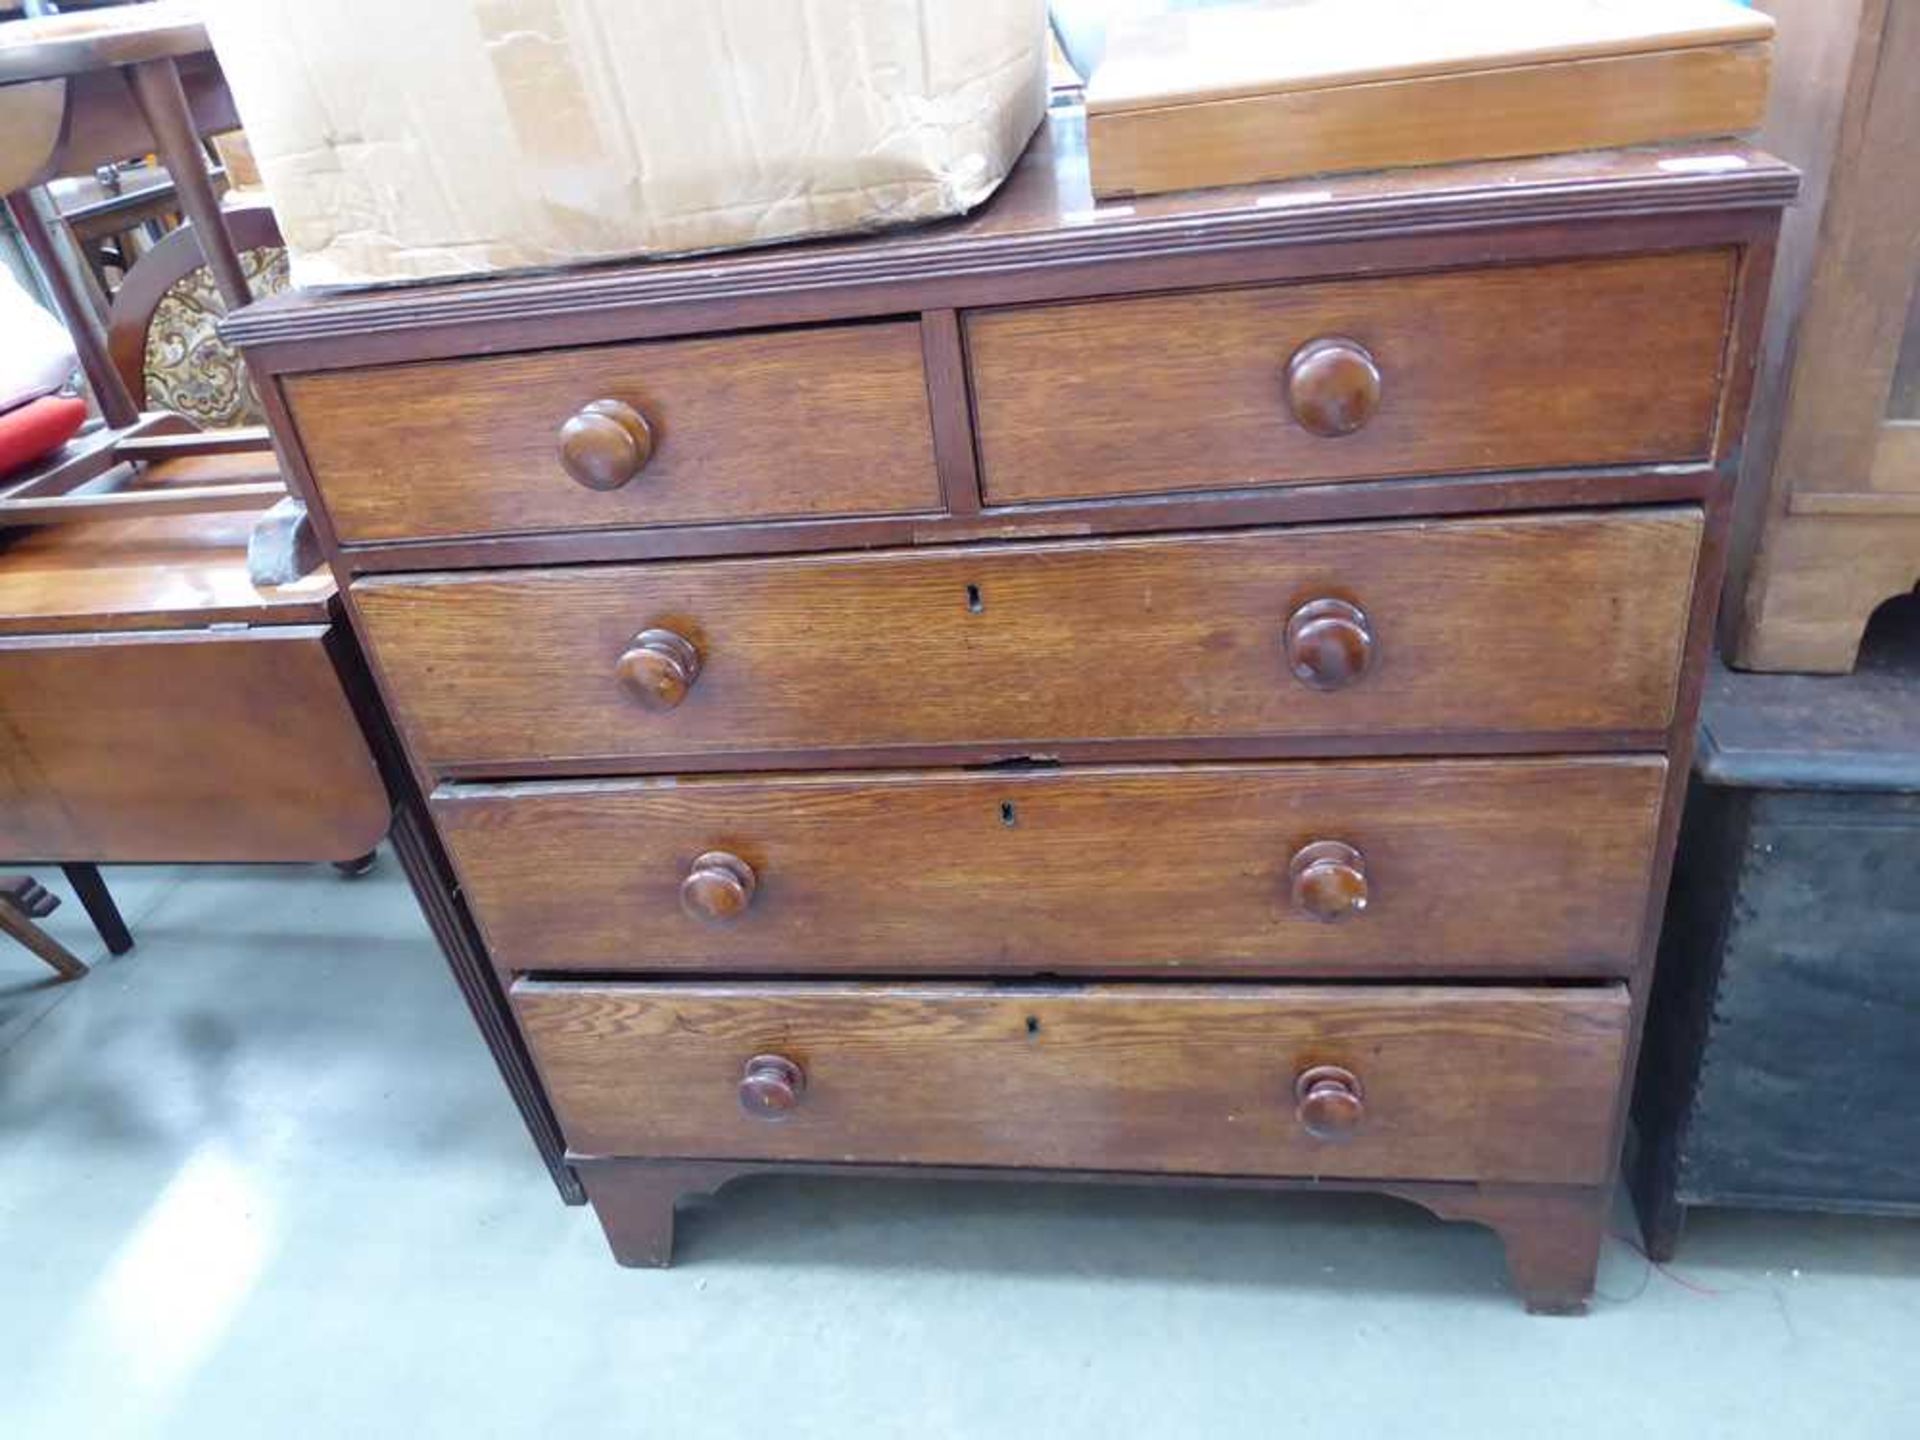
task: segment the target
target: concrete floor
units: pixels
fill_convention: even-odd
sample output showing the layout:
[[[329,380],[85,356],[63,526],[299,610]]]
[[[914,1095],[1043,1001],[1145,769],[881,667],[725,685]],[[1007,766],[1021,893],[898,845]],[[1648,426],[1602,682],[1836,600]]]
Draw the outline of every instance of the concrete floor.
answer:
[[[558,1204],[389,855],[371,878],[347,883],[325,868],[112,871],[139,948],[74,985],[51,987],[24,951],[0,947],[0,1437],[672,1436],[1161,1437],[1733,1436],[1920,1436],[1920,1223],[1700,1214],[1671,1273],[1650,1268],[1624,1241],[1609,1246],[1594,1312],[1583,1320],[1527,1319],[1510,1297],[1493,1237],[1381,1199],[1038,1186],[747,1180],[683,1218],[679,1269],[628,1273],[611,1264],[591,1215]],[[72,897],[51,925],[91,961],[102,952]]]

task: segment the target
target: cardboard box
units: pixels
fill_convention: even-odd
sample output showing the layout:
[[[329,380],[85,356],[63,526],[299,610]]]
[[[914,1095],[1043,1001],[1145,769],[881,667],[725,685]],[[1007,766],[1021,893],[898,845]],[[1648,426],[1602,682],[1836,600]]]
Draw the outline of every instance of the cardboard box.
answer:
[[[1556,153],[1732,134],[1756,128],[1764,114],[1771,70],[1772,20],[1735,0],[1266,0],[1259,5],[1161,14],[1115,27],[1086,92],[1090,168],[1094,193],[1104,197],[1284,179],[1312,174]]]
[[[288,247],[296,285],[349,285],[708,250],[920,221],[964,211],[986,199],[1010,169],[1045,112],[1047,51],[1044,0],[404,0],[200,0]]]

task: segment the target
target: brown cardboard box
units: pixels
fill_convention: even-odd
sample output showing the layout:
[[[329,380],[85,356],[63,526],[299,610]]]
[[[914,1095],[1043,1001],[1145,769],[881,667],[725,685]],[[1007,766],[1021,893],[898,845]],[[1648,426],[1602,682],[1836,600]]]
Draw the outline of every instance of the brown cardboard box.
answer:
[[[295,283],[310,286],[379,282],[722,248],[936,218],[978,205],[1005,176],[1045,111],[1047,47],[1043,0],[404,0],[200,0],[290,251]]]

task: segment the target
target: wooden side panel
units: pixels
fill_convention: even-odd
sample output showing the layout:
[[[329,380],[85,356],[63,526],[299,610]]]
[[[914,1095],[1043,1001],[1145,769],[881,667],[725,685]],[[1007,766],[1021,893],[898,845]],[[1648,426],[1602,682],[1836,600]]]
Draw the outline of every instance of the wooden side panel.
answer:
[[[498,964],[510,969],[846,972],[1095,971],[1357,975],[1429,973],[1626,974],[1633,966],[1666,765],[1658,758],[1209,766],[1078,771],[612,782],[441,789],[434,807]],[[1295,906],[1289,867],[1304,845],[1329,838],[1355,847],[1366,886],[1365,909],[1329,923]],[[747,912],[723,925],[683,914],[677,892],[695,857],[720,850],[747,861],[757,880]]]
[[[1865,492],[1872,489],[1875,457],[1920,263],[1920,191],[1911,183],[1913,135],[1920,131],[1920,88],[1912,80],[1920,59],[1920,11],[1898,3],[1868,7],[1851,75],[1811,285],[1795,338],[1796,354],[1776,467],[1781,483],[1796,492]]]
[[[519,982],[512,998],[573,1150],[588,1155],[786,1159],[1232,1174],[1588,1182],[1607,1175],[1609,1131],[1630,1010],[1624,990],[1104,986],[1072,988],[570,984]],[[1314,1138],[1295,1117],[1295,1077],[1314,1065],[1342,1066],[1356,1076],[1365,1108],[1359,1131],[1342,1144]],[[746,1061],[774,1053],[798,1066],[805,1082],[798,1106],[779,1124],[745,1115],[737,1091]]]
[[[191,631],[0,640],[0,854],[46,861],[145,862],[338,860],[369,852],[388,828],[388,797],[325,645],[325,626],[289,626],[231,633]]]
[[[1775,305],[1769,368],[1755,420],[1747,490],[1767,497],[1755,510],[1753,547],[1742,555],[1729,620],[1729,652],[1741,668],[1839,673],[1852,669],[1866,622],[1879,603],[1911,588],[1920,575],[1920,454],[1911,426],[1885,423],[1920,269],[1920,194],[1910,182],[1912,137],[1920,120],[1920,95],[1911,79],[1920,60],[1920,11],[1882,0],[1826,5],[1778,2],[1785,30],[1826,61],[1819,70],[1793,76],[1774,127],[1791,152],[1814,168],[1809,202],[1827,201],[1815,240],[1806,214],[1791,232],[1786,289]],[[1833,115],[1843,79],[1845,101]],[[1791,309],[1804,291],[1804,311]]]
[[[941,505],[918,323],[893,322],[565,350],[294,376],[283,382],[309,465],[342,542],[786,518],[938,511]],[[567,476],[558,459],[559,429],[580,408],[604,398],[637,408],[653,428],[653,455],[634,479],[610,492],[587,489]]]
[[[1726,923],[1713,954],[1689,957],[1712,966],[1718,982],[1699,1021],[1705,1033],[1697,1087],[1681,1142],[1679,1196],[1686,1202],[1777,1203],[1835,1209],[1920,1209],[1920,1115],[1909,1088],[1920,1075],[1920,966],[1915,963],[1920,926],[1920,894],[1910,885],[1887,885],[1886,876],[1920,874],[1920,795],[1772,791],[1755,795],[1746,842],[1738,851],[1690,859],[1731,873],[1708,876],[1735,888]],[[1829,857],[1847,853],[1855,863],[1835,867]]]
[[[1709,454],[1734,271],[1733,251],[1712,251],[975,312],[967,317],[986,497],[997,503],[1519,468],[1696,460]],[[1283,385],[1289,359],[1302,344],[1331,335],[1359,341],[1381,371],[1379,411],[1357,433],[1322,439],[1294,422]]]
[[[643,759],[985,743],[1032,755],[1065,740],[1379,736],[1381,744],[1432,735],[1632,731],[1639,742],[1668,725],[1702,524],[1697,509],[1675,509],[814,557],[359,580],[353,594],[403,728],[425,763],[535,764],[609,757]],[[1363,605],[1378,643],[1374,668],[1343,690],[1315,691],[1290,678],[1282,642],[1288,616],[1305,601],[1331,594]],[[616,663],[640,630],[669,627],[697,647],[703,666],[684,703],[664,714],[642,709],[616,679]]]

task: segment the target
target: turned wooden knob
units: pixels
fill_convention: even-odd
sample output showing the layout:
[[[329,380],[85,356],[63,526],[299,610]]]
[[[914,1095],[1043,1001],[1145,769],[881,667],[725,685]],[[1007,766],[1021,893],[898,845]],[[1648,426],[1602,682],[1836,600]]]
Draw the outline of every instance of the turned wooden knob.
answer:
[[[746,1114],[757,1119],[774,1122],[785,1120],[798,1105],[805,1090],[805,1073],[798,1064],[783,1056],[772,1054],[755,1055],[746,1063],[738,1086],[739,1101]]]
[[[1295,1080],[1296,1115],[1305,1131],[1319,1139],[1338,1142],[1351,1138],[1359,1129],[1364,1119],[1365,1109],[1362,1089],[1357,1076],[1343,1067],[1322,1064],[1303,1071]]]
[[[1359,679],[1374,662],[1376,643],[1366,613],[1350,601],[1318,597],[1296,608],[1288,619],[1285,635],[1285,651],[1291,672],[1303,685],[1322,690],[1338,689]]]
[[[1302,847],[1293,857],[1290,867],[1292,905],[1295,910],[1322,922],[1337,922],[1362,913],[1368,906],[1368,882],[1363,854],[1352,846],[1338,841],[1314,841]]]
[[[756,873],[747,862],[726,851],[702,853],[693,863],[680,888],[682,908],[690,917],[707,922],[722,923],[734,920],[749,908],[757,885]]]
[[[1351,434],[1363,427],[1378,410],[1381,394],[1381,374],[1371,354],[1359,342],[1337,336],[1312,340],[1295,352],[1287,366],[1286,393],[1291,412],[1302,427],[1318,437],[1335,438]]]
[[[701,656],[693,643],[672,629],[650,628],[639,633],[619,658],[616,669],[620,682],[643,708],[656,712],[671,711],[683,702],[701,670]]]
[[[646,466],[654,450],[653,430],[642,412],[620,400],[600,399],[586,404],[561,426],[558,453],[564,470],[580,485],[596,491],[612,491],[628,483]]]

